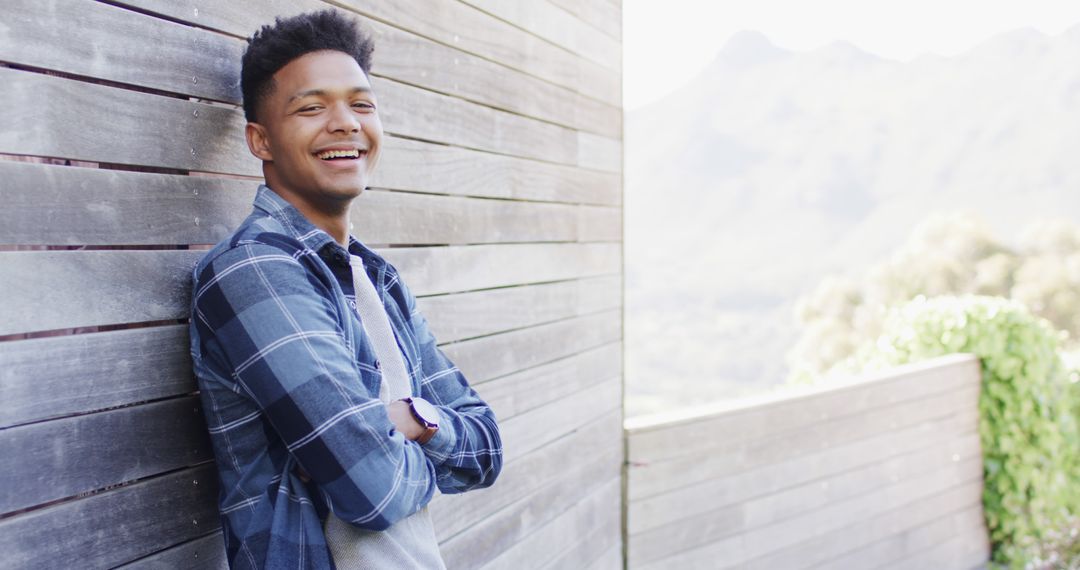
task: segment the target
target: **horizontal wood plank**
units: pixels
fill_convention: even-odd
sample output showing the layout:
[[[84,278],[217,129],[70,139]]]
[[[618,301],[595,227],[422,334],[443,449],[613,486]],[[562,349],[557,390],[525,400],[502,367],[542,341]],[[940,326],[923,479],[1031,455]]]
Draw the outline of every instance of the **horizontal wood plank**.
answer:
[[[52,157],[89,161],[256,176],[261,176],[261,165],[249,152],[242,136],[244,124],[242,113],[230,106],[216,105],[160,96],[9,68],[0,68],[0,96],[7,104],[0,111],[0,121],[7,127],[0,132],[0,153]],[[72,130],[69,122],[73,116],[79,117],[80,128]],[[35,104],[43,100],[50,101],[48,105]],[[149,122],[155,128],[145,128]]]
[[[616,341],[555,361],[501,377],[477,387],[481,394],[500,418],[508,418],[596,385],[609,377],[622,376],[622,347],[620,342]]]
[[[656,463],[635,462],[630,465],[631,500],[643,500],[661,493],[691,493],[690,487],[724,476],[748,471],[760,467],[789,462],[825,453],[830,454],[838,466],[863,457],[878,457],[883,452],[930,437],[933,430],[948,430],[952,433],[966,433],[975,429],[978,421],[974,399],[977,395],[970,389],[959,393],[949,392],[906,403],[901,413],[894,413],[887,408],[879,411],[869,410],[863,414],[836,418],[805,430],[778,433],[767,438],[748,441],[734,441],[729,445],[717,445],[704,453]],[[970,408],[957,411],[949,408],[961,404],[971,404]],[[843,457],[843,450],[850,450],[852,457]],[[874,449],[875,444],[885,446],[885,449]]]
[[[435,528],[440,541],[449,540],[507,507],[519,503],[566,473],[569,463],[564,459],[572,457],[577,465],[608,452],[621,433],[621,414],[617,409],[602,413],[597,413],[594,418],[576,429],[566,431],[562,436],[546,446],[504,464],[503,470],[496,484],[491,487],[461,495],[439,495],[433,500],[431,511]]]
[[[822,507],[830,503],[863,493],[874,492],[883,484],[931,472],[936,469],[948,469],[950,462],[977,459],[981,456],[977,432],[945,436],[933,445],[898,454],[893,454],[873,463],[864,463],[856,467],[840,471],[814,481],[800,481],[766,495],[753,498],[745,502],[747,526],[752,528],[780,522],[795,514]]]
[[[765,570],[776,568],[795,569],[808,568],[862,545],[902,531],[908,521],[920,524],[953,511],[979,504],[981,499],[978,489],[969,484],[962,484],[937,492],[927,493],[900,505],[848,521],[840,528],[803,539],[795,544],[765,555],[748,559],[743,546],[743,536],[739,535],[680,553],[652,564],[637,566],[644,569],[657,570],[674,566],[691,568],[706,567],[712,568]]]
[[[546,0],[573,14],[603,33],[615,39],[622,39],[622,3],[608,0]]]
[[[340,4],[382,21],[389,21],[414,33],[526,72],[556,84],[571,88],[589,97],[614,105],[621,105],[621,76],[618,72],[582,58],[568,50],[553,45],[522,30],[455,0],[417,0],[407,3],[387,3],[376,0],[341,0]]]
[[[70,251],[0,252],[0,263],[6,270],[0,274],[0,292],[7,301],[0,311],[0,334],[8,334],[75,327],[105,325],[118,323],[157,321],[186,318],[189,310],[191,270],[204,251],[164,250],[160,251]]]
[[[622,143],[616,139],[579,131],[577,141],[577,164],[582,167],[612,173],[622,172],[623,152]]]
[[[674,518],[680,519],[725,505],[747,500],[751,497],[766,494],[771,490],[815,479],[818,474],[834,474],[833,468],[854,468],[863,465],[859,457],[844,458],[845,453],[831,451],[837,447],[849,447],[842,444],[852,441],[860,448],[860,434],[885,432],[874,428],[882,425],[876,414],[869,414],[857,424],[835,424],[836,429],[826,437],[817,437],[790,444],[783,438],[761,443],[757,448],[780,447],[763,454],[765,459],[751,461],[728,472],[719,471],[707,481],[679,488],[637,501],[632,500],[630,506],[631,529],[641,525],[659,525]],[[928,410],[925,416],[910,418],[901,428],[911,426],[917,428],[904,433],[903,447],[913,446],[924,439],[928,429],[947,425],[953,427],[967,426],[968,430],[958,433],[965,434],[976,429],[974,418],[967,414],[964,424],[932,423],[927,420],[947,419],[960,402],[966,402],[967,394],[959,394],[955,397],[922,403]],[[885,448],[890,451],[901,444],[898,437]],[[840,461],[836,466],[824,463],[822,456]],[[888,457],[875,454],[882,462]],[[972,401],[970,409],[976,409],[976,404]]]
[[[462,0],[466,3],[526,30],[533,34],[574,53],[578,54],[613,71],[621,72],[622,50],[620,42],[609,36],[596,33],[596,29],[590,26],[567,11],[545,1],[512,3],[495,0]]]
[[[587,566],[587,570],[623,570],[625,567],[623,557],[623,552],[621,540],[611,547],[595,560]]]
[[[0,343],[0,391],[3,395],[3,404],[0,408],[0,427],[97,410],[194,392],[197,388],[191,368],[187,325],[165,326],[5,342]]]
[[[400,270],[414,295],[439,294],[534,283],[540,283],[589,277],[620,274],[621,244],[593,243],[589,244],[517,244],[379,249],[380,253]]]
[[[245,45],[242,39],[156,18],[114,6],[82,0],[50,0],[43,2],[12,0],[6,10],[19,25],[0,39],[0,51],[9,62],[209,99],[239,104],[239,64]],[[618,107],[608,105],[532,76],[373,20],[366,21],[379,48],[375,74],[486,105],[606,136],[618,137],[621,131],[621,113]],[[307,2],[312,9],[326,6],[318,2]],[[87,45],[100,46],[92,51],[80,48]],[[415,66],[415,61],[429,62],[423,67]],[[52,18],[51,14],[64,14],[70,17]]]
[[[0,188],[10,200],[0,216],[0,243],[34,245],[154,244],[215,243],[229,233],[251,211],[251,201],[258,182],[205,176],[185,176],[0,161]],[[618,179],[583,170],[390,137],[380,168],[377,182],[387,188],[486,197],[619,205]],[[589,241],[599,235],[608,240],[621,238],[619,214],[611,209],[586,209],[581,213],[563,214],[564,237],[575,234]],[[372,217],[383,216],[382,226],[403,224],[386,200],[365,200],[371,196],[404,195],[372,192],[354,204],[354,223],[363,226]],[[440,237],[428,227],[420,229],[441,243],[460,241],[451,234]],[[388,243],[402,243],[410,237],[391,232],[380,237]],[[524,207],[509,202],[496,208]],[[466,222],[454,222],[459,226],[471,226]]]
[[[572,395],[510,418],[500,422],[500,433],[504,444],[503,457],[506,462],[513,461],[556,440],[567,432],[586,424],[597,416],[620,407],[621,401],[621,378],[614,377]],[[618,441],[618,434],[610,434],[609,443]]]
[[[817,567],[853,567],[857,566],[878,568],[887,567],[893,562],[897,567],[920,568],[970,568],[969,565],[957,565],[958,561],[933,556],[935,550],[945,543],[956,541],[965,541],[969,535],[979,535],[979,527],[985,524],[982,509],[978,506],[970,506],[958,512],[953,512],[933,520],[920,521],[919,526],[906,526],[902,529],[898,528],[887,538],[853,550],[844,555],[827,561]],[[917,566],[903,564],[913,558],[920,559],[921,564]],[[931,557],[921,557],[931,553]],[[909,524],[913,521],[904,521]]]
[[[0,178],[9,202],[0,217],[0,244],[92,245],[213,244],[227,237],[250,213],[257,183],[243,180],[144,173],[0,161]],[[621,212],[618,208],[472,198],[369,190],[353,202],[351,213],[352,232],[365,242],[385,244],[467,244],[513,242],[621,241]]]
[[[549,522],[502,552],[482,568],[503,569],[538,568],[553,562],[561,562],[560,568],[581,568],[587,560],[581,560],[583,552],[573,547],[582,536],[599,529],[605,542],[610,542],[619,536],[619,524],[620,479],[616,476],[605,481],[600,488],[591,493]]]
[[[753,400],[749,403],[738,402],[682,420],[674,420],[652,426],[629,423],[628,428],[630,435],[629,458],[632,462],[645,461],[654,462],[678,456],[698,453],[716,444],[717,440],[691,437],[700,429],[725,434],[726,439],[738,438],[743,441],[751,441],[781,432],[798,430],[836,417],[856,415],[873,408],[885,408],[891,405],[964,386],[979,386],[981,375],[977,359],[969,355],[938,359],[896,369],[867,380],[840,387],[817,388],[801,394],[785,394]]]
[[[822,564],[866,545],[904,535],[909,530],[929,524],[938,518],[962,511],[981,510],[981,481],[975,480],[915,499],[902,505],[865,517],[858,517],[842,527],[810,538],[778,551],[744,562],[742,567],[760,569],[783,567],[788,568],[806,568]],[[985,539],[985,527],[981,531]]]
[[[469,378],[475,386],[497,377],[521,371],[531,367],[554,361],[596,347],[621,339],[621,313],[617,311],[607,311],[598,314],[561,321],[506,333],[447,345],[443,347],[444,352]]]
[[[214,244],[230,234],[251,211],[257,181],[121,171],[115,170],[0,161],[0,186],[9,198],[9,205],[0,215],[0,243],[27,245],[109,245]]]
[[[473,102],[605,137],[620,138],[622,130],[622,112],[618,107],[578,93],[574,88],[557,85],[525,73],[369,19],[367,25],[373,32],[373,38],[378,49],[372,74],[458,97]],[[424,66],[415,65],[417,61],[427,62]]]
[[[541,242],[619,242],[622,237],[622,212],[618,208],[426,195],[394,192],[368,191],[353,202],[350,219],[354,227],[353,232],[362,240],[369,243],[423,245],[434,244],[457,245],[468,244]]]
[[[588,60],[569,50],[558,47],[509,24],[455,0],[420,0],[404,4],[389,4],[372,0],[335,0],[332,4],[358,13],[374,22],[383,22],[416,35],[542,79],[609,105],[618,105],[621,100],[620,72]],[[207,5],[194,0],[123,0],[121,4],[246,38],[260,26],[272,22],[275,16],[287,16],[328,6],[311,0],[233,5],[229,3]],[[377,45],[380,54],[390,47]],[[381,55],[376,55],[375,72]]]
[[[379,115],[387,132],[429,141],[562,164],[579,165],[579,132],[569,128],[478,105],[456,98],[441,95],[389,79],[372,77],[372,85],[380,100]]]
[[[617,277],[597,277],[569,281],[495,289],[450,295],[429,296],[419,300],[418,305],[431,324],[433,331],[440,342],[450,342],[547,323],[621,307],[621,280]]]
[[[9,484],[0,489],[0,514],[14,511],[211,460],[212,454],[201,407],[196,396],[37,423],[0,430],[0,455],[19,460],[3,462],[0,473]]]
[[[575,504],[615,481],[617,486],[619,467],[616,450],[611,450],[596,457],[565,466],[559,477],[535,491],[529,496],[487,517],[482,521],[449,540],[439,543],[448,568],[479,568],[489,563],[513,545],[519,543]]]
[[[200,536],[219,525],[216,505],[217,477],[212,464],[206,464],[108,491],[0,520],[0,548],[5,554],[5,563],[17,568],[66,568],[76,559],[80,566],[98,568],[119,565]]]
[[[950,456],[957,455],[964,461],[982,460],[978,450],[978,435],[973,433],[957,439],[897,456],[892,456],[864,466],[803,483],[781,488],[769,494],[759,494],[754,490],[738,487],[729,501],[706,500],[713,506],[677,513],[678,505],[668,505],[673,511],[657,513],[664,517],[658,521],[644,519],[640,511],[634,512],[633,503],[629,514],[631,542],[643,551],[672,553],[682,548],[691,548],[735,534],[744,533],[786,525],[788,521],[810,516],[813,512],[862,497],[872,502],[879,490],[899,481],[929,477],[935,474],[947,479],[955,468]],[[806,537],[812,536],[816,530],[805,527]],[[703,494],[702,499],[713,499]]]
[[[786,518],[780,522],[746,532],[742,531],[739,511],[735,508],[708,519],[706,525],[692,528],[693,537],[684,543],[630,537],[630,564],[650,564],[687,551],[703,549],[711,543],[723,544],[739,535],[735,550],[724,561],[724,567],[748,567],[747,561],[767,555],[824,533],[844,526],[857,518],[869,518],[919,499],[981,478],[982,468],[981,456],[954,464],[950,462],[926,474],[921,474],[882,486],[875,492],[831,503],[822,508]],[[666,560],[664,564],[671,564],[673,560]]]
[[[541,568],[553,570],[560,570],[566,568],[609,568],[622,570],[623,566],[621,559],[621,503],[617,500],[612,503],[600,506],[602,519],[576,536],[569,537],[554,558]]]
[[[75,327],[188,318],[191,270],[205,252],[196,250],[106,251],[60,251],[0,252],[0,261],[6,269],[0,276],[0,292],[8,301],[0,311],[0,335]],[[460,246],[425,248],[392,248],[379,251],[401,270],[414,294],[423,295],[617,273],[620,246],[616,244],[530,244],[526,245]],[[532,264],[544,261],[561,265],[538,266]]]
[[[620,205],[622,201],[621,180],[618,174],[489,153],[393,137],[389,137],[374,180],[375,185],[384,188],[484,197],[606,205]]]
[[[942,524],[951,531],[951,535],[935,545],[929,546],[889,565],[883,566],[884,570],[917,569],[934,567],[945,568],[983,569],[988,567],[991,549],[991,545],[988,539],[982,509],[977,507],[946,517]],[[912,534],[918,533],[917,540],[928,542],[932,540],[919,530],[912,529]]]
[[[232,107],[181,100],[9,68],[0,68],[0,97],[9,102],[0,118],[8,127],[0,135],[0,152],[81,160],[258,176],[262,168],[249,152],[242,137],[244,118],[240,111]],[[477,105],[386,79],[375,78],[373,82],[381,97],[381,115],[387,133],[492,152],[552,162],[600,169],[611,168],[605,161],[591,158],[592,153],[579,151],[579,133],[568,128]],[[65,125],[72,114],[82,117],[83,125],[77,134],[70,133]],[[619,141],[593,135],[587,139],[593,147],[603,140],[610,148],[618,148]],[[159,129],[143,129],[148,117],[152,117]],[[43,97],[51,101],[50,105],[32,105]]]
[[[219,530],[211,534],[167,549],[124,565],[119,568],[126,570],[228,570],[228,563],[224,546],[223,535]]]
[[[0,427],[192,393],[198,389],[191,372],[187,325],[164,326],[14,341],[0,342],[0,388],[6,404],[0,409]],[[577,281],[520,287],[521,291],[507,297],[503,289],[419,299],[419,304],[440,341],[444,338],[441,331],[467,331],[480,337],[545,323],[568,308],[565,297],[552,293],[554,285],[577,290]],[[483,392],[502,417],[516,414],[619,373],[621,361],[619,344],[609,344],[501,378],[485,387]],[[465,310],[476,305],[493,307],[512,315],[511,307],[522,300],[518,293],[529,295],[531,319],[512,318],[508,321],[481,310]],[[611,278],[598,278],[583,287],[604,289]],[[535,287],[541,290],[530,296],[528,290]]]
[[[220,101],[239,103],[239,64],[244,47],[240,40],[155,18],[104,3],[82,0],[8,0],[5,4],[5,18],[10,24],[6,33],[0,36],[0,50],[4,62],[58,71],[93,78]]]

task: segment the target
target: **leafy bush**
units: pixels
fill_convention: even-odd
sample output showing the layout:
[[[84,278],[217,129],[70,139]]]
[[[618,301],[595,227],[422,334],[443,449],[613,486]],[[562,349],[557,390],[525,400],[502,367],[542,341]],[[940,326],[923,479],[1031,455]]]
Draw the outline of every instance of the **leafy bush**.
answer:
[[[1075,372],[1070,372],[1058,352],[1062,335],[1045,320],[1033,316],[1022,304],[995,297],[969,296],[959,297],[919,298],[890,312],[884,320],[880,338],[860,348],[842,367],[848,370],[882,368],[953,353],[973,353],[982,361],[983,379],[980,400],[980,434],[985,470],[984,510],[993,546],[993,561],[1011,567],[1036,567],[1047,559],[1048,548],[1062,556],[1076,556],[1075,544],[1066,540],[1080,511],[1080,432],[1077,425],[1080,408],[1080,385]],[[1064,546],[1054,547],[1055,540]]]
[[[1028,546],[1027,551],[1030,556],[1025,568],[1029,570],[1080,570],[1080,517],[1071,517],[1057,529],[1052,529],[1038,542],[1033,542]]]

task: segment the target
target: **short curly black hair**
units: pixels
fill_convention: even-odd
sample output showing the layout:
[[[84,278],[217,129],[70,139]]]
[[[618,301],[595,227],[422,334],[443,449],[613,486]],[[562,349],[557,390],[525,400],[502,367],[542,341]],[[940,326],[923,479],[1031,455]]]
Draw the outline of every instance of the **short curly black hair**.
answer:
[[[241,89],[245,117],[250,122],[256,122],[256,110],[258,103],[274,90],[273,75],[291,61],[310,52],[328,50],[344,52],[355,59],[365,74],[370,74],[371,58],[374,48],[374,42],[368,34],[361,30],[356,20],[332,9],[328,9],[285,18],[276,18],[274,24],[264,26],[248,39],[248,47],[242,58]]]

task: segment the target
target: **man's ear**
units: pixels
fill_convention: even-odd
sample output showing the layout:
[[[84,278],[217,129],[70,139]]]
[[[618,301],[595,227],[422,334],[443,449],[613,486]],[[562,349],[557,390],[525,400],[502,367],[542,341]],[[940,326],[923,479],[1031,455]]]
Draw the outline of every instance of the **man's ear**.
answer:
[[[269,145],[269,138],[265,126],[257,123],[248,122],[245,127],[245,138],[250,151],[253,155],[263,161],[272,162],[273,160]]]

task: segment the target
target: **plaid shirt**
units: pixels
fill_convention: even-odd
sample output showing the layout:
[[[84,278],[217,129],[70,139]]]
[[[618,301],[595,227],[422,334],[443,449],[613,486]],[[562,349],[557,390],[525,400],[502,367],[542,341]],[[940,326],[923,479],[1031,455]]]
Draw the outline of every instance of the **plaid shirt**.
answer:
[[[396,269],[350,235],[348,252],[267,186],[259,186],[252,213],[232,235],[213,247],[195,268],[190,332],[191,353],[219,473],[219,505],[227,553],[231,568],[333,568],[321,526],[329,508],[342,519],[362,528],[381,530],[423,508],[437,489],[448,494],[492,485],[502,467],[502,445],[494,414],[440,349]],[[351,304],[355,302],[348,253],[360,256],[381,297],[411,376],[413,391],[434,404],[440,413],[439,431],[424,445],[405,439],[388,418],[386,407],[379,399],[380,365]],[[297,465],[312,477],[308,484],[299,479]]]

